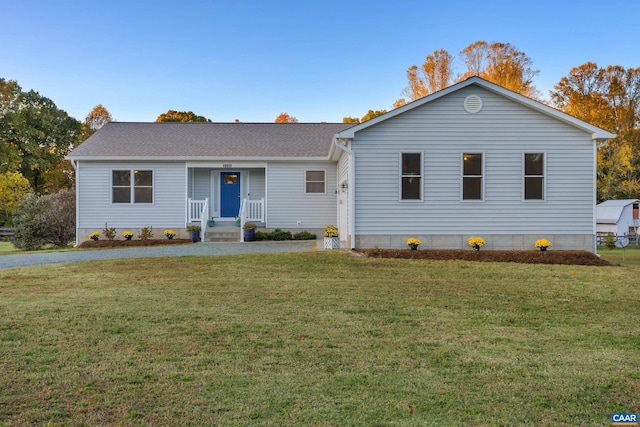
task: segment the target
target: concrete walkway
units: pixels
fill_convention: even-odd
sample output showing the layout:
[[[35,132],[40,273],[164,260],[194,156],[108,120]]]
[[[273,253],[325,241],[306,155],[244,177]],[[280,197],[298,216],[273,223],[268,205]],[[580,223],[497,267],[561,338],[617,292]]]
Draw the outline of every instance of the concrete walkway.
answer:
[[[59,252],[40,253],[34,252],[0,256],[0,269],[60,263],[65,263],[112,259],[129,258],[167,257],[180,256],[204,256],[265,253],[299,252],[310,251],[316,248],[317,241],[311,240],[309,241],[261,242],[235,243],[203,243],[145,247],[122,248],[93,250],[79,250]]]

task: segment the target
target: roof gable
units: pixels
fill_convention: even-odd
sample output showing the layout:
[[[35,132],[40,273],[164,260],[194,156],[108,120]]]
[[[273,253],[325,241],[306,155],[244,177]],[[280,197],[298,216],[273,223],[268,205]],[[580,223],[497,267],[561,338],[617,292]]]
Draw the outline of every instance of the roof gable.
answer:
[[[625,207],[629,205],[634,204],[640,203],[640,199],[623,199],[619,200],[609,200],[602,202],[596,206],[601,207],[612,206]]]
[[[355,134],[360,131],[413,109],[429,103],[470,86],[474,85],[478,86],[542,113],[546,115],[566,123],[585,132],[591,133],[593,140],[604,140],[615,138],[615,135],[606,131],[532,99],[524,96],[476,76],[474,76],[456,84],[395,109],[385,114],[345,130],[337,134],[335,138],[354,138]]]
[[[123,158],[168,159],[251,159],[328,158],[334,134],[351,126],[353,124],[322,123],[149,123],[112,122],[107,124],[71,152],[66,158],[73,160],[90,160]]]
[[[617,224],[621,217],[626,207],[640,202],[638,199],[627,199],[623,200],[608,200],[597,205],[596,208],[596,213],[597,223],[604,224]]]

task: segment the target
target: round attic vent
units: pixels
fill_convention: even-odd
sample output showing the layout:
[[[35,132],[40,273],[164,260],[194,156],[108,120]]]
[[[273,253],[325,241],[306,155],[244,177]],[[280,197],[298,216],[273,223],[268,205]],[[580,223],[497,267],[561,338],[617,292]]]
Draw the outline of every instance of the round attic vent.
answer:
[[[471,114],[477,113],[481,111],[483,105],[482,100],[479,96],[475,95],[470,95],[465,98],[464,103],[464,107],[465,111]]]

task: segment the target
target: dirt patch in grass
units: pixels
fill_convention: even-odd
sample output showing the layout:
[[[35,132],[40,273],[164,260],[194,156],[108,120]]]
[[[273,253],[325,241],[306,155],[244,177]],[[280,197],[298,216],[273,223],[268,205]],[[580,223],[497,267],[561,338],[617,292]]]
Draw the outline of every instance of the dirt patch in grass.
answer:
[[[149,239],[145,240],[101,240],[95,241],[91,240],[83,242],[78,246],[81,248],[97,248],[120,247],[154,246],[163,245],[183,244],[192,243],[190,239]]]
[[[582,251],[559,250],[543,252],[536,250],[487,250],[483,251],[463,250],[417,250],[403,249],[399,250],[389,249],[364,249],[358,251],[370,257],[411,259],[446,260],[461,260],[485,262],[509,262],[535,264],[554,264],[600,266],[613,266],[609,262],[590,252]]]

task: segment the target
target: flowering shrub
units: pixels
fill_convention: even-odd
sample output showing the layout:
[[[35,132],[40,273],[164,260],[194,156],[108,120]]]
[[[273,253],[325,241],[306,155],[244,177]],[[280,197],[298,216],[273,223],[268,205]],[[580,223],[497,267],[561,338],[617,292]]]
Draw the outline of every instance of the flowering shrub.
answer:
[[[173,239],[177,233],[173,230],[164,230],[163,234],[168,238],[166,239]]]
[[[121,236],[127,240],[131,240],[132,236],[133,238],[133,233],[130,231],[125,231],[121,233]]]
[[[468,245],[470,246],[477,251],[479,251],[481,247],[483,247],[486,243],[485,239],[484,239],[480,237],[472,237],[468,239]]]
[[[335,226],[331,225],[328,225],[324,230],[324,236],[327,237],[339,237],[339,235],[340,235],[338,230]]]
[[[544,250],[551,245],[551,242],[549,240],[545,239],[538,239],[535,243],[535,247],[540,249],[543,250]]]
[[[93,240],[95,241],[99,240],[100,232],[98,231],[94,231],[96,232],[90,233],[88,237]]]
[[[417,249],[418,246],[421,245],[422,242],[418,239],[414,238],[409,238],[406,243],[407,243],[408,246],[413,250]]]

